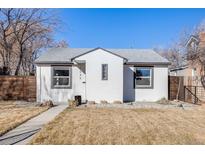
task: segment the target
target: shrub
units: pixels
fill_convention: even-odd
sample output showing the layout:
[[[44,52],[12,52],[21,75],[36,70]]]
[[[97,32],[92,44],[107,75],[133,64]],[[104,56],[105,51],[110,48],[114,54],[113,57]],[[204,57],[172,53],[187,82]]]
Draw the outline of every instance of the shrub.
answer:
[[[46,100],[48,101],[45,101],[39,105],[43,107],[45,106],[52,107],[54,106],[54,105],[52,101],[53,100]]]
[[[75,100],[68,100],[69,107],[73,108],[78,106],[78,102]]]
[[[117,101],[113,101],[113,104],[124,104],[120,101],[116,100]]]
[[[93,105],[97,103],[94,101],[88,101],[88,102],[89,105]]]
[[[105,100],[101,100],[100,103],[103,104],[107,104],[109,103]]]
[[[170,101],[163,97],[163,98],[160,99],[156,101],[156,103],[163,104],[171,104]]]

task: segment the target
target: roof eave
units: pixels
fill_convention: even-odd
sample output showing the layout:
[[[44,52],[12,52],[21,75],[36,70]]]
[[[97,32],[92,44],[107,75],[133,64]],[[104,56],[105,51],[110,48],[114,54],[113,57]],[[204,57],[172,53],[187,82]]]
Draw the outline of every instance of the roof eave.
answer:
[[[33,63],[38,64],[73,64],[73,62],[65,61],[36,61]]]
[[[171,65],[171,63],[169,62],[128,62],[125,64],[134,65]]]
[[[98,47],[96,48],[95,48],[86,52],[76,56],[71,59],[71,61],[72,61],[77,58],[89,53],[99,49],[101,49],[109,53],[121,58],[125,60],[126,63],[128,60],[128,59],[117,54],[103,48],[99,47]]]
[[[170,72],[179,70],[183,70],[189,67],[187,66],[189,65],[184,65],[186,66],[175,67],[177,68],[172,68],[171,67]]]

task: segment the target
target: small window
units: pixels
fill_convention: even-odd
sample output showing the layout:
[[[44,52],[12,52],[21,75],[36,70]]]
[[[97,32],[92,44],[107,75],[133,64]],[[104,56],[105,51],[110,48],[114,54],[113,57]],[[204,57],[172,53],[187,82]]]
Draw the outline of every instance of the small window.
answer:
[[[108,64],[102,64],[102,80],[108,80]]]
[[[197,68],[193,68],[192,71],[192,75],[193,77],[196,76],[196,72],[197,74],[196,69]]]
[[[53,80],[52,84],[54,88],[70,88],[71,86],[71,67],[57,67],[53,68],[53,74],[52,78]]]
[[[152,79],[153,81],[153,71],[152,73],[153,69],[152,68],[142,67],[136,67],[135,72],[135,87],[138,88],[152,88],[153,86]]]

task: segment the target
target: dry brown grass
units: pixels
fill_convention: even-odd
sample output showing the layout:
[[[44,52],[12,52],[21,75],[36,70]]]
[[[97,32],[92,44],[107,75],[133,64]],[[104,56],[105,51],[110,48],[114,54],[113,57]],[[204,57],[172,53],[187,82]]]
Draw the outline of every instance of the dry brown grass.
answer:
[[[205,144],[205,109],[188,110],[172,109],[174,110],[144,109],[98,109],[94,108],[74,109],[70,109],[68,108],[47,125],[35,136],[31,142],[31,144],[112,144],[181,144]]]
[[[15,102],[5,101],[0,101],[0,136],[12,129],[16,127],[26,121],[35,116],[48,109],[48,107],[40,107],[30,106],[26,107],[26,106],[23,107],[15,104]]]

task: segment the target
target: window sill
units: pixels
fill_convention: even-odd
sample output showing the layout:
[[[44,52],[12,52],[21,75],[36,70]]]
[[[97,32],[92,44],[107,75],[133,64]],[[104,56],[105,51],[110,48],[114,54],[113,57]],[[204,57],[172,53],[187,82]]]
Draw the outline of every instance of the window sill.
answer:
[[[70,86],[52,86],[52,89],[72,89],[72,87]]]
[[[135,86],[135,89],[153,89],[154,88],[153,85],[151,86]]]

